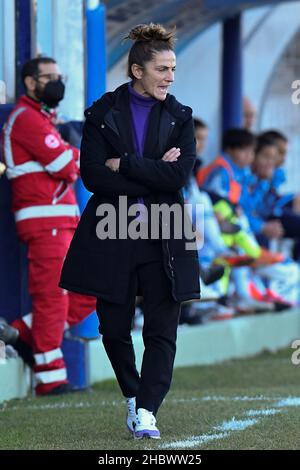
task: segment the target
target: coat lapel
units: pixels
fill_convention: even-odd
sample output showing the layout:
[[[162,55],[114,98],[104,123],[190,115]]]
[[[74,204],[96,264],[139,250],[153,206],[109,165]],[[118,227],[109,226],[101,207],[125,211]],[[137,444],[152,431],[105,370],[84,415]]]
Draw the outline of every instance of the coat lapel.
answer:
[[[109,109],[104,118],[104,127],[102,131],[116,150],[121,155],[125,153],[134,153],[135,151],[132,123],[132,118],[128,90],[124,89],[117,100],[114,107]],[[147,132],[144,147],[144,155],[146,158],[159,159],[168,150],[167,145],[176,124],[176,118],[168,112],[162,102],[159,102],[154,105],[150,113]]]
[[[144,146],[144,156],[147,158],[153,158],[151,159],[159,158],[160,155],[157,147],[158,143],[159,123],[161,111],[161,103],[156,103],[152,108],[149,117],[147,132],[145,137]]]
[[[125,88],[116,100],[115,106],[108,111],[103,119],[106,126],[106,131],[108,139],[113,146],[121,155],[125,153],[133,153],[134,150],[131,120],[131,112],[129,102],[129,91]]]
[[[157,159],[161,158],[168,149],[168,142],[174,129],[176,123],[176,119],[165,109],[162,102],[158,102],[152,109],[149,119],[148,129],[145,141],[144,150],[144,156],[148,158],[152,158]]]
[[[120,140],[122,144],[123,149],[123,153],[125,152],[129,153],[134,153],[135,149],[133,142],[133,132],[132,125],[131,110],[128,104],[128,108],[123,109],[119,110],[117,109],[113,111],[114,118],[120,134]]]

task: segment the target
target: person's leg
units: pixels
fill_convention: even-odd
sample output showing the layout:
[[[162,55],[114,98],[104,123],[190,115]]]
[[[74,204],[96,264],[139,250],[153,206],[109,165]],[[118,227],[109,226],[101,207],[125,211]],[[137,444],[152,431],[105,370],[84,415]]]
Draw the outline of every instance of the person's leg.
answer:
[[[96,297],[84,295],[72,292],[68,292],[68,306],[67,321],[64,329],[75,326],[96,310]],[[59,234],[62,246],[65,247],[63,251],[64,257],[66,254],[69,246],[73,237],[75,230],[73,229],[67,229],[63,230],[59,230]]]
[[[135,273],[133,271],[130,283],[129,290],[126,304],[118,304],[106,301],[100,298],[97,299],[97,312],[100,324],[99,331],[102,336],[102,341],[107,354],[115,373],[118,382],[124,397],[131,398],[136,396],[139,386],[140,379],[139,374],[136,368],[135,355],[131,335],[131,331],[132,323],[135,311],[135,302],[137,286]]]
[[[92,313],[96,310],[96,298],[91,296],[83,295],[72,292],[68,292],[69,302],[69,306],[66,327],[72,327],[76,325],[82,321]]]
[[[23,342],[29,346],[31,349],[32,347],[32,334],[31,330],[32,326],[32,313],[28,313],[28,314],[22,317],[15,320],[11,323],[11,326],[17,329],[19,334],[19,340]]]
[[[65,251],[64,236],[57,231],[49,231],[38,234],[29,244],[28,256],[29,260],[29,290],[32,300],[32,324],[31,328],[32,342],[35,364],[33,368],[36,381],[36,393],[40,395],[50,393],[54,389],[68,382],[66,368],[61,349],[61,344],[67,316],[69,300],[67,292],[58,287],[59,279]]]
[[[0,318],[0,340],[8,345],[12,345],[19,355],[29,367],[33,367],[34,363],[34,358],[32,348],[32,340],[31,331],[26,325],[26,330],[28,334],[26,336],[26,342],[24,339],[24,335],[25,325],[22,319],[15,320],[10,326],[4,318]],[[21,340],[21,333],[23,338]]]
[[[10,342],[16,350],[25,363],[30,367],[33,367],[35,363],[33,353],[33,349],[32,330],[31,332],[32,324],[32,312],[26,315],[13,321],[10,326],[17,330],[17,338],[12,342]]]
[[[296,214],[300,215],[300,193],[296,193],[298,194],[295,194],[293,199],[292,201],[292,205],[291,205],[293,210]]]
[[[180,313],[180,303],[174,301],[171,295],[171,285],[163,267],[162,260],[152,262],[139,266],[138,271],[138,279],[144,299],[144,319],[143,336],[145,348],[142,365],[140,385],[136,399],[136,409],[143,408],[156,414],[163,400],[170,388],[176,349],[177,330]]]
[[[284,229],[284,236],[288,238],[300,239],[300,215],[294,212],[290,209],[285,209],[280,217],[278,217]]]
[[[32,294],[33,310],[33,322],[32,326],[33,348],[35,363],[33,369],[35,374],[36,384],[36,394],[41,395],[46,394],[63,384],[68,384],[67,372],[61,347],[68,306],[67,295],[65,300],[62,296],[50,295],[50,288],[48,293]]]

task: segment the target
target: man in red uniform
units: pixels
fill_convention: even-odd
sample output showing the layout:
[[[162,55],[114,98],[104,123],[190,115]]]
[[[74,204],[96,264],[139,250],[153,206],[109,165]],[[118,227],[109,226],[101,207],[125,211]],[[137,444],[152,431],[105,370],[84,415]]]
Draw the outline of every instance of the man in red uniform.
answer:
[[[79,211],[72,185],[79,176],[79,150],[64,142],[53,123],[55,117],[54,110],[64,95],[64,83],[55,60],[48,58],[37,58],[29,61],[22,68],[22,79],[27,92],[19,100],[9,116],[3,130],[3,151],[7,168],[6,173],[11,182],[12,190],[12,208],[15,217],[17,232],[20,238],[28,247],[29,275],[29,290],[32,301],[32,312],[11,324],[17,331],[9,327],[0,329],[0,339],[15,339],[30,346],[34,359],[33,366],[36,382],[36,393],[40,395],[61,393],[69,390],[65,364],[60,347],[65,329],[78,323],[95,309],[95,298],[71,293],[57,287],[63,262],[79,219]]]

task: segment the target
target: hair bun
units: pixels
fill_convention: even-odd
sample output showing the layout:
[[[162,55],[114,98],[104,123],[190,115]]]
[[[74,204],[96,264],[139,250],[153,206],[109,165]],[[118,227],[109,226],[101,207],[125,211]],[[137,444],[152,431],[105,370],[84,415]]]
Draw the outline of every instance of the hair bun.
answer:
[[[149,23],[151,24],[142,24],[138,25],[131,29],[125,39],[130,39],[137,42],[138,41],[150,42],[153,41],[161,41],[169,43],[170,47],[173,47],[175,40],[175,26],[172,30],[168,31],[160,24]]]

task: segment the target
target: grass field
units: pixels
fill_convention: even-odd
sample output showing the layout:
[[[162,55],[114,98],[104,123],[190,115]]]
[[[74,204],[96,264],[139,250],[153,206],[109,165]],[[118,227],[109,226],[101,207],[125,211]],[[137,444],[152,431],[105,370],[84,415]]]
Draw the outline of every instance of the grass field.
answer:
[[[0,405],[0,449],[95,449],[99,450],[156,449],[300,449],[300,366],[292,365],[291,356],[293,350],[289,349],[274,354],[266,353],[258,357],[244,360],[234,360],[212,366],[183,368],[175,370],[172,388],[158,414],[158,424],[162,437],[159,441],[148,440],[134,441],[125,427],[125,406],[115,381],[109,381],[98,384],[90,391],[49,398],[31,398],[16,400]]]

